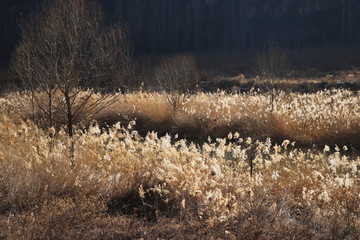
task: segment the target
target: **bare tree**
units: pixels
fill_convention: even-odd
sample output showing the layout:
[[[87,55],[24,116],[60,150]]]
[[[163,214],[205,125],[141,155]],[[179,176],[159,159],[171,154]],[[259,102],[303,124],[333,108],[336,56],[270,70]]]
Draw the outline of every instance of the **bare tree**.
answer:
[[[279,48],[277,44],[271,44],[267,50],[260,53],[257,57],[257,67],[259,73],[263,79],[265,88],[270,94],[271,110],[271,114],[274,109],[274,103],[276,95],[275,84],[274,82],[275,78],[282,78],[288,75],[289,67],[288,59],[286,53]]]
[[[286,76],[288,72],[289,68],[288,58],[287,57],[286,53],[279,48],[277,44],[270,44],[267,50],[261,52],[257,57],[257,66],[259,74],[263,77],[268,79],[281,78]]]
[[[69,136],[73,137],[73,125],[91,116],[110,104],[117,100],[118,94],[104,94],[93,97],[100,88],[105,88],[110,82],[112,89],[117,83],[117,86],[131,75],[133,70],[131,58],[132,51],[128,40],[127,33],[123,26],[119,24],[115,24],[109,27],[104,27],[103,13],[99,5],[85,0],[54,0],[43,4],[40,10],[26,19],[25,23],[21,24],[21,39],[13,55],[12,62],[12,67],[17,76],[31,93],[33,106],[31,114],[37,122],[49,127],[57,127],[63,124],[67,126]]]
[[[155,70],[154,75],[154,82],[157,87],[162,90],[168,93],[167,97],[167,101],[172,105],[174,112],[185,99],[190,92],[195,89],[199,79],[195,61],[195,57],[188,55],[177,55],[170,58],[165,58]]]

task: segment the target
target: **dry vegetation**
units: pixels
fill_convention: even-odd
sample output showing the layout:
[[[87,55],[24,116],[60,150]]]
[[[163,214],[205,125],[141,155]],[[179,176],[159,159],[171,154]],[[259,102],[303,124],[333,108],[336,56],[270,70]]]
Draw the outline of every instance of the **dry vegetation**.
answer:
[[[69,2],[58,0],[42,6],[38,14],[31,15],[22,29],[22,38],[13,55],[12,65],[15,75],[28,91],[9,93],[0,100],[0,239],[234,239],[359,239],[360,231],[359,157],[356,151],[360,146],[360,110],[358,93],[346,90],[323,90],[305,94],[276,91],[278,82],[272,79],[289,77],[286,54],[274,45],[258,56],[258,72],[262,75],[248,85],[253,88],[260,80],[268,91],[262,92],[252,90],[246,93],[196,93],[199,81],[209,83],[210,77],[200,77],[192,55],[180,55],[165,59],[150,73],[153,86],[146,82],[141,86],[157,92],[108,93],[113,88],[131,90],[138,86],[135,75],[127,33],[121,24],[111,26],[103,30],[102,11],[95,5],[86,6],[83,0]],[[238,84],[246,78],[239,75]]]
[[[188,96],[182,103],[174,115],[171,107],[165,100],[167,95],[158,93],[143,93],[139,92],[124,95],[117,103],[94,117],[101,125],[119,122],[127,123],[135,118],[137,123],[136,129],[143,135],[150,131],[154,130],[159,133],[179,134],[183,137],[201,142],[209,136],[213,138],[225,138],[229,132],[239,132],[241,136],[250,137],[264,141],[269,137],[274,141],[280,143],[285,139],[296,142],[298,146],[303,145],[311,146],[315,144],[321,148],[326,144],[331,145],[345,145],[357,148],[360,131],[359,124],[359,98],[358,93],[341,89],[319,91],[312,94],[307,94],[276,92],[273,97],[269,94],[263,94],[255,91],[239,94],[227,94],[223,92],[211,93],[200,93]]]
[[[359,141],[359,95],[344,89],[307,94],[276,94],[274,105],[270,107],[270,96],[252,92],[247,94],[201,93],[187,97],[175,115],[164,94],[139,92],[125,95],[114,105],[93,117],[105,126],[104,120],[115,124],[102,130],[96,122],[84,123],[87,128],[77,127],[73,136],[75,151],[74,157],[70,153],[71,139],[63,128],[59,130],[41,128],[21,115],[26,105],[26,95],[14,93],[0,99],[0,239],[205,239],[358,239],[360,234],[360,205],[359,172],[360,159],[351,147],[356,147]],[[319,147],[307,150],[298,146],[312,143]],[[184,137],[196,139],[195,143],[176,137],[176,133]],[[159,135],[154,132],[144,133],[150,129],[174,135]],[[136,124],[124,122],[136,118]],[[118,120],[122,120],[127,127],[122,127]],[[18,106],[20,97],[23,104]]]

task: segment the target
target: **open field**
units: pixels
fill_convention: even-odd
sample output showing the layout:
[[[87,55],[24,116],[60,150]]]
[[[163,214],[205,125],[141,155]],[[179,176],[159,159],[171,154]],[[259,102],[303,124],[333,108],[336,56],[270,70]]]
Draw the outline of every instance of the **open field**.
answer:
[[[359,179],[360,159],[357,153],[360,133],[359,94],[345,90],[328,90],[310,94],[276,92],[273,96],[252,91],[246,94],[204,93],[189,96],[175,112],[167,102],[165,94],[136,92],[123,95],[115,104],[82,123],[90,127],[76,129],[73,139],[69,138],[65,129],[60,129],[51,139],[48,134],[55,129],[41,129],[25,117],[22,112],[27,105],[19,106],[19,99],[27,99],[26,95],[13,93],[1,98],[0,135],[0,239],[225,239],[358,239],[360,235],[360,198]],[[70,147],[74,141],[75,153],[71,158]],[[136,119],[136,124],[128,121]]]

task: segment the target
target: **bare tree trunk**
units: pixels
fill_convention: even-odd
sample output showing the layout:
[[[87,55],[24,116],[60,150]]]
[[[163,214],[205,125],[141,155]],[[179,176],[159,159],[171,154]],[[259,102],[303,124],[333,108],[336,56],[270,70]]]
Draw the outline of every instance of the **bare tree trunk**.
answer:
[[[343,38],[345,34],[345,22],[346,6],[346,0],[342,0],[342,11],[341,26],[341,31]]]
[[[197,1],[195,1],[194,5],[194,38],[193,40],[195,52],[198,52],[199,50],[199,13],[200,3]]]
[[[49,91],[48,103],[49,115],[49,123],[50,127],[53,127],[54,126],[53,122],[52,107],[53,106],[52,99],[53,98],[52,93],[52,89],[50,86]],[[53,136],[52,131],[50,131],[49,136],[50,139],[48,140],[50,141],[49,144],[49,151],[51,154],[52,150],[52,140]]]
[[[351,4],[351,0],[348,0],[348,7],[347,24],[347,33],[348,41],[351,41],[353,36],[352,31],[352,20],[351,7],[352,9]]]
[[[67,120],[68,134],[70,138],[71,143],[70,146],[70,160],[73,166],[74,162],[74,150],[73,131],[73,116],[69,90],[66,90],[65,93],[65,101],[67,109]]]

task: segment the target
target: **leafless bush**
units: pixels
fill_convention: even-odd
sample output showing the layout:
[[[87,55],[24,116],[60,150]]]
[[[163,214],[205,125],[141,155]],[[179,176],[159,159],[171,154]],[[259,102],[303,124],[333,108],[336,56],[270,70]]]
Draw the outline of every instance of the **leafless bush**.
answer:
[[[267,79],[282,78],[286,76],[288,72],[289,68],[289,65],[287,56],[285,52],[280,49],[277,45],[270,45],[268,49],[261,52],[257,57],[257,67],[259,74],[263,77]]]
[[[275,89],[274,78],[282,78],[288,75],[287,74],[289,69],[289,65],[286,53],[281,50],[277,45],[270,45],[267,50],[260,53],[257,57],[257,65],[258,71],[261,76],[265,80],[263,84],[270,95],[271,113],[274,109],[274,103],[277,93]]]
[[[21,39],[13,55],[12,62],[12,67],[17,77],[32,94],[32,108],[27,110],[34,119],[48,127],[67,125],[69,135],[72,136],[73,130],[73,125],[89,117],[115,101],[119,94],[103,95],[99,98],[93,98],[97,91],[108,84],[112,87],[117,86],[131,75],[132,70],[131,57],[131,51],[126,32],[120,24],[115,24],[109,27],[105,27],[103,21],[103,13],[99,5],[83,0],[68,1],[64,0],[54,0],[43,4],[42,8],[34,14],[29,16],[25,23],[21,25]],[[36,110],[39,114],[35,118]]]
[[[156,86],[160,88],[160,89],[169,93],[167,100],[172,106],[175,111],[182,103],[186,98],[187,94],[194,90],[196,88],[199,78],[194,56],[188,55],[177,55],[170,58],[165,58],[155,70],[154,77],[154,82]]]

